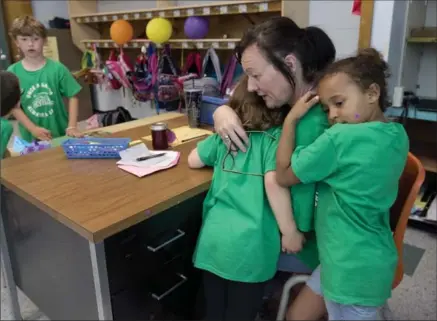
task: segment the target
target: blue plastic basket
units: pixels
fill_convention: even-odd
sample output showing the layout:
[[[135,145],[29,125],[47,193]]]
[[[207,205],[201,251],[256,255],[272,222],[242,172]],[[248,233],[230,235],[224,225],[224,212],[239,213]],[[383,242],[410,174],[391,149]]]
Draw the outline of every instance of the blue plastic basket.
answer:
[[[200,123],[205,124],[213,126],[214,125],[213,118],[213,114],[216,109],[217,108],[222,105],[226,104],[228,101],[228,99],[216,97],[204,96],[203,95],[200,110]]]
[[[119,152],[128,148],[131,140],[130,138],[100,138],[89,137],[85,138],[75,138],[69,139],[63,142],[62,145],[64,152],[69,159],[109,159],[120,158]]]

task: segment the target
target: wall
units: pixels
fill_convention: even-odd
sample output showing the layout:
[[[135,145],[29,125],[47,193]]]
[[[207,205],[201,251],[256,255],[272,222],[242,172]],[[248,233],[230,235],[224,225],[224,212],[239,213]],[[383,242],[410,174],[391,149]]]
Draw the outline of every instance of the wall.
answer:
[[[54,18],[55,16],[68,19],[69,15],[68,14],[68,2],[64,0],[32,0],[32,6],[33,12],[35,17],[42,22],[48,27],[48,21]]]
[[[423,46],[423,55],[421,59],[420,67],[419,71],[418,82],[419,87],[416,94],[420,97],[427,98],[437,99],[437,91],[436,93],[437,83],[436,75],[437,67],[437,44],[419,44],[419,46]],[[425,22],[425,26],[437,26],[437,1],[433,1],[429,0],[427,6],[427,13]]]

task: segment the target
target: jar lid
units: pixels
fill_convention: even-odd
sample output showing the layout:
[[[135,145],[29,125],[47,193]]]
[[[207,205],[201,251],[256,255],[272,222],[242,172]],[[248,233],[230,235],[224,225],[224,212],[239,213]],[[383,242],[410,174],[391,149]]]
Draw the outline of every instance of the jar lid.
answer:
[[[166,130],[167,128],[167,124],[163,122],[159,122],[151,125],[151,130],[154,131]]]

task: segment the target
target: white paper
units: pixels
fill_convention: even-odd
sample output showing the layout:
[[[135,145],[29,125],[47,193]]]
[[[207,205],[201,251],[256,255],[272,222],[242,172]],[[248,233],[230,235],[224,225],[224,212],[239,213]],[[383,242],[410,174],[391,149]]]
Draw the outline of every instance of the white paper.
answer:
[[[137,158],[142,157],[149,156],[152,154],[145,144],[143,143],[128,148],[125,150],[119,152],[120,158],[124,161],[136,161]]]
[[[117,165],[124,165],[140,167],[152,167],[156,166],[163,167],[168,166],[178,157],[178,152],[172,151],[150,151],[145,144],[139,144],[120,152],[121,160],[117,162]],[[149,156],[155,154],[159,154],[164,153],[166,154],[162,156],[142,161],[136,161],[137,158]]]

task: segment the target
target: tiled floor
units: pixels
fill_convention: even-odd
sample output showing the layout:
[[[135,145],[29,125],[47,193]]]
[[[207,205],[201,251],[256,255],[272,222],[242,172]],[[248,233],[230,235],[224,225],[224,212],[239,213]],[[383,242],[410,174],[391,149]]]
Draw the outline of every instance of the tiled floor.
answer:
[[[402,282],[398,288],[394,290],[392,299],[388,302],[393,313],[393,320],[437,320],[437,299],[436,295],[437,261],[437,234],[430,234],[420,230],[408,228],[405,239],[405,270],[406,274]],[[19,299],[23,317],[26,320],[48,320],[25,296],[20,293]],[[9,305],[9,300],[6,289],[2,285],[1,298],[1,320],[12,320]]]

